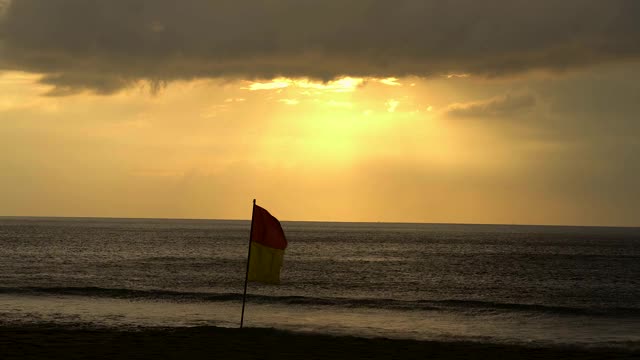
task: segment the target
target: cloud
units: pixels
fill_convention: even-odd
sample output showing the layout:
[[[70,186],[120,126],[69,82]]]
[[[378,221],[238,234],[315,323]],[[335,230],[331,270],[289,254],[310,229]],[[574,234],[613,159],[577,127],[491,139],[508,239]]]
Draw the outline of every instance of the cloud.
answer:
[[[8,0],[0,0],[0,17],[4,16],[5,13],[8,8],[10,1]]]
[[[286,99],[280,99],[277,101],[284,103],[286,105],[297,105],[301,102],[299,100],[295,99],[288,99],[284,98]]]
[[[382,79],[379,80],[380,83],[391,86],[402,86],[402,84],[398,82],[398,79],[393,77],[390,78]]]
[[[201,78],[243,78],[248,80],[304,77],[326,81],[346,76],[380,78],[461,74],[492,77],[514,74],[535,70],[562,71],[596,64],[637,59],[640,54],[640,2],[633,0],[490,0],[486,1],[468,0],[406,0],[390,1],[366,0],[342,1],[284,0],[268,1],[228,0],[122,0],[100,1],[72,0],[15,0],[9,3],[0,0],[0,7],[7,7],[0,23],[0,70],[18,70],[45,74],[41,82],[55,86],[54,94],[65,94],[83,90],[110,93],[142,81],[149,81],[156,89],[168,80]]]
[[[331,100],[327,102],[326,101],[326,105],[331,107],[342,108],[353,108],[353,103],[346,101],[339,101]]]
[[[469,74],[447,74],[442,76],[446,77],[447,79],[458,78],[467,78],[471,75]]]
[[[524,94],[510,94],[486,100],[466,103],[458,103],[449,105],[445,110],[445,115],[450,117],[467,118],[492,117],[497,117],[517,115],[530,110],[537,104],[536,96],[526,93]]]
[[[384,103],[388,112],[392,113],[395,112],[400,103],[400,102],[394,99],[391,99]]]

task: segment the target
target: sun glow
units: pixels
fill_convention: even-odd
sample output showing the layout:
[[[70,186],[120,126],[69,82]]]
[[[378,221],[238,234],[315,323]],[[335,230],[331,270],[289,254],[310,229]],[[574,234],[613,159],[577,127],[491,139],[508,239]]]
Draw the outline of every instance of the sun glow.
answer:
[[[254,93],[258,88],[279,105],[268,116],[270,124],[261,141],[263,154],[273,166],[302,166],[316,168],[347,168],[363,162],[375,162],[377,158],[392,159],[411,159],[440,166],[444,165],[455,151],[448,153],[453,145],[443,123],[439,122],[438,115],[433,112],[433,105],[422,103],[423,99],[436,102],[438,98],[433,95],[425,96],[424,89],[413,86],[402,86],[407,81],[416,79],[399,79],[395,78],[379,79],[342,78],[329,83],[319,83],[304,79],[291,79],[279,78],[267,83],[253,83],[240,89]]]
[[[104,177],[116,178],[123,190],[137,185],[148,202],[158,198],[153,192],[163,187],[192,186],[194,192],[209,194],[212,180],[222,190],[214,196],[231,198],[247,191],[270,193],[269,189],[298,186],[298,192],[333,191],[334,184],[342,184],[344,196],[357,192],[363,179],[374,184],[389,173],[398,174],[399,181],[410,184],[423,173],[455,173],[463,168],[481,169],[508,161],[484,145],[477,132],[468,133],[443,117],[443,111],[452,103],[448,80],[431,81],[428,85],[419,79],[388,79],[384,82],[369,79],[345,78],[333,82],[319,83],[306,79],[278,79],[263,83],[199,81],[171,83],[156,94],[151,95],[142,88],[131,88],[109,96],[81,93],[64,97],[39,96],[48,89],[44,84],[34,88],[34,79],[15,74],[1,85],[13,95],[0,99],[0,115],[13,116],[16,121],[2,123],[17,135],[6,140],[7,150],[25,143],[20,134],[30,130],[36,133],[56,124],[47,131],[78,140],[57,147],[57,136],[32,139],[29,148],[70,165],[62,172],[66,177],[101,184]],[[245,176],[258,176],[261,180],[259,184],[240,184]],[[86,173],[83,169],[93,166],[103,170]],[[20,172],[20,162],[15,162],[14,172]],[[155,184],[156,190],[148,190],[150,184]],[[56,121],[37,121],[48,117]],[[68,153],[78,154],[69,159]],[[326,200],[319,196],[319,204]],[[422,186],[418,181],[413,186]]]
[[[368,121],[363,114],[357,115],[353,110],[346,108],[328,108],[323,111],[297,112],[274,119],[274,127],[264,139],[265,153],[269,154],[268,157],[278,163],[284,163],[292,165],[304,165],[309,168],[323,167],[330,163],[334,166],[347,165],[353,161],[359,155],[361,138],[366,132],[370,131]],[[287,133],[283,134],[276,129],[287,128]]]

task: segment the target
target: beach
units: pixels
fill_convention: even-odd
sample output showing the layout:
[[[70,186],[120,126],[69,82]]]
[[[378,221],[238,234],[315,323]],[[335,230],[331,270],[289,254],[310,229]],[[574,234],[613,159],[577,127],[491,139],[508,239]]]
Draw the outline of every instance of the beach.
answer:
[[[0,358],[5,359],[138,359],[191,359],[210,358],[221,359],[503,359],[640,359],[640,352],[631,350],[599,348],[555,347],[543,347],[465,342],[441,342],[308,334],[261,328],[234,329],[213,327],[116,329],[106,328],[60,327],[56,325],[36,325],[38,326],[0,327]]]

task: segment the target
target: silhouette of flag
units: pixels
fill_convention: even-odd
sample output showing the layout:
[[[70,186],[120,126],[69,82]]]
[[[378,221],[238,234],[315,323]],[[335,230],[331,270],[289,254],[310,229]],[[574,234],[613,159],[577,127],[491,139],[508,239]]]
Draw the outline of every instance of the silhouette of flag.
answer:
[[[280,281],[280,272],[283,262],[284,251],[287,246],[287,241],[282,228],[280,222],[265,209],[254,204],[253,209],[253,221],[251,235],[248,276],[248,281],[255,281],[272,284],[278,284]]]

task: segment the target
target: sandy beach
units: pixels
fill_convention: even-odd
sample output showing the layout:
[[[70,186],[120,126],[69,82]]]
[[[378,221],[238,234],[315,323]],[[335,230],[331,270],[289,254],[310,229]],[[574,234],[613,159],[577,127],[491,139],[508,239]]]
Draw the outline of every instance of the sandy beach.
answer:
[[[419,359],[640,359],[640,352],[628,351],[617,349],[584,349],[564,347],[530,347],[458,342],[439,342],[330,336],[294,333],[269,329],[246,328],[241,330],[211,327],[131,329],[127,330],[111,329],[93,329],[39,325],[23,327],[0,327],[0,358],[5,359],[79,359],[83,358],[102,359],[156,359],[160,358],[179,359],[217,358],[223,359]]]

